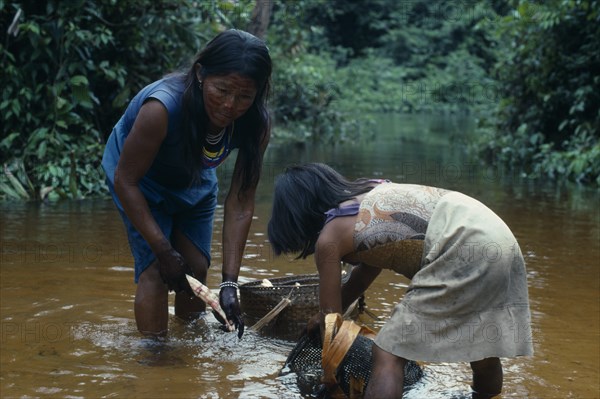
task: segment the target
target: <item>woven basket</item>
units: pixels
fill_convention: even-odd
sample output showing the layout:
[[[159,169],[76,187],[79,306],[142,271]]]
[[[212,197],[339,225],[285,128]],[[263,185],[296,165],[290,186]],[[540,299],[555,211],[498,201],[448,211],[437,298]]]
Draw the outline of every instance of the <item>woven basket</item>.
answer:
[[[272,278],[268,279],[274,287],[267,287],[261,286],[263,280],[252,281],[240,285],[240,304],[246,326],[253,325],[279,304],[282,299],[287,297],[291,300],[291,304],[281,311],[273,321],[262,331],[268,335],[273,335],[285,338],[297,338],[301,331],[311,317],[319,311],[318,274],[300,275]]]

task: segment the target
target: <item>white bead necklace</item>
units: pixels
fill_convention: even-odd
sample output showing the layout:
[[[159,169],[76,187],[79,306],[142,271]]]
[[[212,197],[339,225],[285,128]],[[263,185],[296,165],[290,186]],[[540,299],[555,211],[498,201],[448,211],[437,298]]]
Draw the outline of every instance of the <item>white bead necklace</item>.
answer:
[[[223,128],[218,134],[214,135],[207,135],[206,138],[206,142],[211,145],[215,145],[219,143],[223,137],[226,130],[226,128]]]

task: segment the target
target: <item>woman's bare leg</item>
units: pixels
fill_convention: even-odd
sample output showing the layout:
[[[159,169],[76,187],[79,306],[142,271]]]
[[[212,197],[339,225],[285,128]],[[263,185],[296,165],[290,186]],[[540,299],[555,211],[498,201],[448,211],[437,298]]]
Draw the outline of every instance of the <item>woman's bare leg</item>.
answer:
[[[404,358],[398,357],[383,350],[374,344],[372,347],[373,361],[373,367],[364,397],[366,399],[398,399],[402,398],[404,381],[404,368],[406,361]]]
[[[147,269],[142,272],[139,278],[137,286],[134,304],[134,312],[138,330],[145,336],[156,337],[163,337],[167,335],[168,321],[168,294],[167,287],[164,283],[160,275],[157,261],[154,261]]]
[[[493,357],[495,358],[488,358],[478,361],[470,363],[473,371],[473,385],[472,387],[473,391],[472,399],[488,399],[500,394],[502,389],[503,379],[503,375],[502,366],[499,358]]]
[[[178,230],[174,230],[172,235],[173,245],[176,250],[181,254],[194,273],[194,277],[202,283],[206,285],[206,280],[208,265],[208,261],[205,257],[185,235]],[[197,297],[183,291],[176,294],[175,301],[175,314],[182,319],[188,321],[192,320],[198,317],[200,313],[204,312],[206,308],[205,303]]]

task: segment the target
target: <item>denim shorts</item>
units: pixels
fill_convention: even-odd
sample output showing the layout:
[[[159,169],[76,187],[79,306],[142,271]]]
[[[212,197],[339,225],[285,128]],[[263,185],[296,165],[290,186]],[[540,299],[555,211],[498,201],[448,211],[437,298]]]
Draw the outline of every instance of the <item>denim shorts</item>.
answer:
[[[146,177],[139,181],[139,187],[144,195],[153,216],[165,236],[170,239],[174,229],[178,230],[186,236],[206,258],[210,265],[210,252],[212,237],[214,214],[217,203],[218,185],[215,169],[204,169],[200,175],[199,183],[182,189],[167,188]],[[125,213],[111,182],[107,180],[108,187],[125,225],[130,248],[135,264],[135,282],[137,283],[141,274],[156,258],[149,245],[133,225]]]

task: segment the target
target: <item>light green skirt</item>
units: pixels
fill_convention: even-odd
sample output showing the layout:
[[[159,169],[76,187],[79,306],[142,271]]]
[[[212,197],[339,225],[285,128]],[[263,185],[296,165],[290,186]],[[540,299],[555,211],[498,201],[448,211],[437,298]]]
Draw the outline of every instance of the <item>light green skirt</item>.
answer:
[[[513,357],[533,354],[531,323],[525,265],[517,242],[511,231],[497,215],[480,202],[462,194],[453,192],[440,199],[432,215],[426,234],[421,268],[414,276],[404,297],[394,309],[390,318],[376,337],[375,343],[384,350],[406,359],[431,362],[475,361],[490,357]]]

